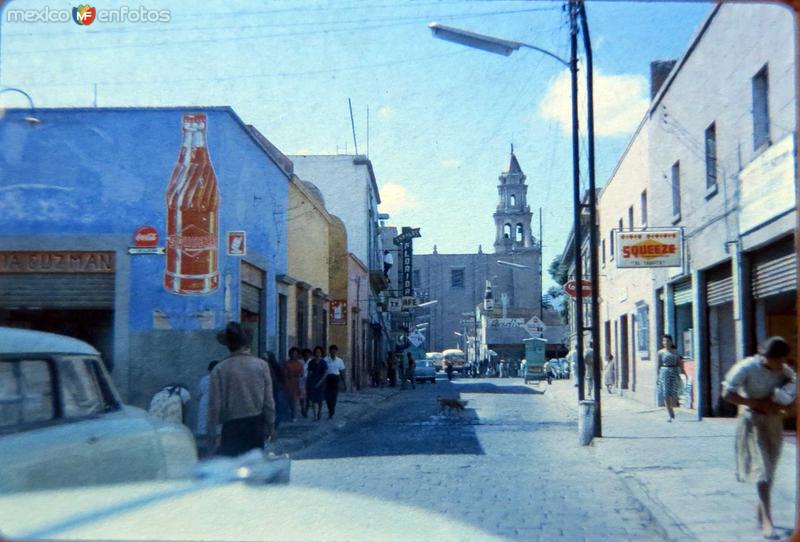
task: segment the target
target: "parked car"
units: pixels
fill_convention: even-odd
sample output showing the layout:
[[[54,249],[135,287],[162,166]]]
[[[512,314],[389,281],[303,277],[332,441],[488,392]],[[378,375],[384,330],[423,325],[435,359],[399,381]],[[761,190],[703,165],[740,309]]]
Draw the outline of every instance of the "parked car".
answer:
[[[0,327],[0,464],[0,492],[6,492],[173,478],[185,475],[197,464],[197,453],[194,438],[186,426],[154,420],[143,410],[123,404],[97,350],[86,343],[70,337],[37,331]]]
[[[440,352],[427,352],[426,357],[433,360],[435,369],[438,371],[444,371],[444,355]]]
[[[436,373],[435,360],[432,358],[426,358],[425,360],[416,360],[415,375],[415,381],[426,381],[436,384]]]

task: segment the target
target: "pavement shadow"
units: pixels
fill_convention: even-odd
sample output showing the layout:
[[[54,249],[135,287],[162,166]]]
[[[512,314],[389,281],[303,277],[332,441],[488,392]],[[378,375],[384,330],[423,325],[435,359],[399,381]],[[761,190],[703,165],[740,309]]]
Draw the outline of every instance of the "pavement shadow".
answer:
[[[366,420],[362,419],[356,424],[349,425],[317,445],[301,450],[294,454],[293,459],[321,459],[390,456],[425,455],[485,455],[475,430],[481,421],[475,409],[467,408],[462,412],[441,413],[434,397],[428,396],[397,408],[385,408],[377,410]]]
[[[514,394],[537,395],[544,395],[547,384],[541,385],[536,388],[518,384],[510,384],[506,385],[487,382],[464,383],[457,381],[452,383],[453,389],[460,394],[466,393],[481,394],[479,393],[496,394]]]

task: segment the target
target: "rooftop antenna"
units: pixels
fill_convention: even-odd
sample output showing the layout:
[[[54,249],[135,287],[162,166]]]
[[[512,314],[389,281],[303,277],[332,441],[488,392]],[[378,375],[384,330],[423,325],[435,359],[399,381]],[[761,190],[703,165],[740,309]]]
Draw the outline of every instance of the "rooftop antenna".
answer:
[[[348,101],[350,116],[352,132],[355,150],[355,154],[358,155],[358,150],[354,122],[351,99],[348,96]]]
[[[97,108],[97,83],[93,83],[93,107],[96,108]]]
[[[370,112],[369,105],[367,105],[367,149],[366,153],[367,157],[369,156],[370,148]]]

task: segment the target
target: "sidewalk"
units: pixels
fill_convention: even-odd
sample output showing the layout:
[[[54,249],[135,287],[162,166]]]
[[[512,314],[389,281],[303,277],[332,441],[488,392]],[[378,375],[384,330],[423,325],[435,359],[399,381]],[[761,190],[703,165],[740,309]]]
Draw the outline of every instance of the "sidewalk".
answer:
[[[763,540],[756,522],[756,492],[754,483],[738,483],[735,477],[734,439],[736,420],[729,418],[706,418],[699,423],[696,410],[678,409],[675,422],[668,423],[665,409],[650,408],[636,401],[603,392],[601,397],[603,438],[595,439],[586,451],[593,459],[618,474],[637,498],[645,505],[668,539],[676,541],[750,541]],[[794,524],[796,460],[796,445],[792,442],[785,442],[772,495],[773,517],[776,527],[791,528]],[[577,391],[570,381],[560,381],[547,388],[547,396],[562,403],[571,419],[577,418]],[[576,433],[574,446],[579,441]]]
[[[335,416],[332,420],[328,419],[327,407],[323,404],[321,421],[315,421],[310,411],[308,418],[299,417],[297,422],[282,422],[278,430],[278,438],[276,442],[267,445],[266,451],[278,454],[292,453],[320,440],[329,434],[343,429],[352,423],[362,421],[374,411],[383,406],[386,401],[399,394],[400,390],[399,386],[394,388],[389,387],[379,388],[367,388],[354,392],[350,391],[339,393]]]

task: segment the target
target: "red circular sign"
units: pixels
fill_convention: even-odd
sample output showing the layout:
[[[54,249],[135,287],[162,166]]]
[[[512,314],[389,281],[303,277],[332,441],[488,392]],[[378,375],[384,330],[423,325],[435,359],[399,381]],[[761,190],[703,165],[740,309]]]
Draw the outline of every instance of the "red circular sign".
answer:
[[[573,280],[569,280],[563,287],[565,293],[572,297],[577,297],[577,281]],[[588,297],[592,295],[591,281],[581,281],[581,285],[582,297]]]
[[[158,234],[156,229],[151,226],[142,226],[135,231],[134,238],[134,247],[156,247],[158,244]]]

